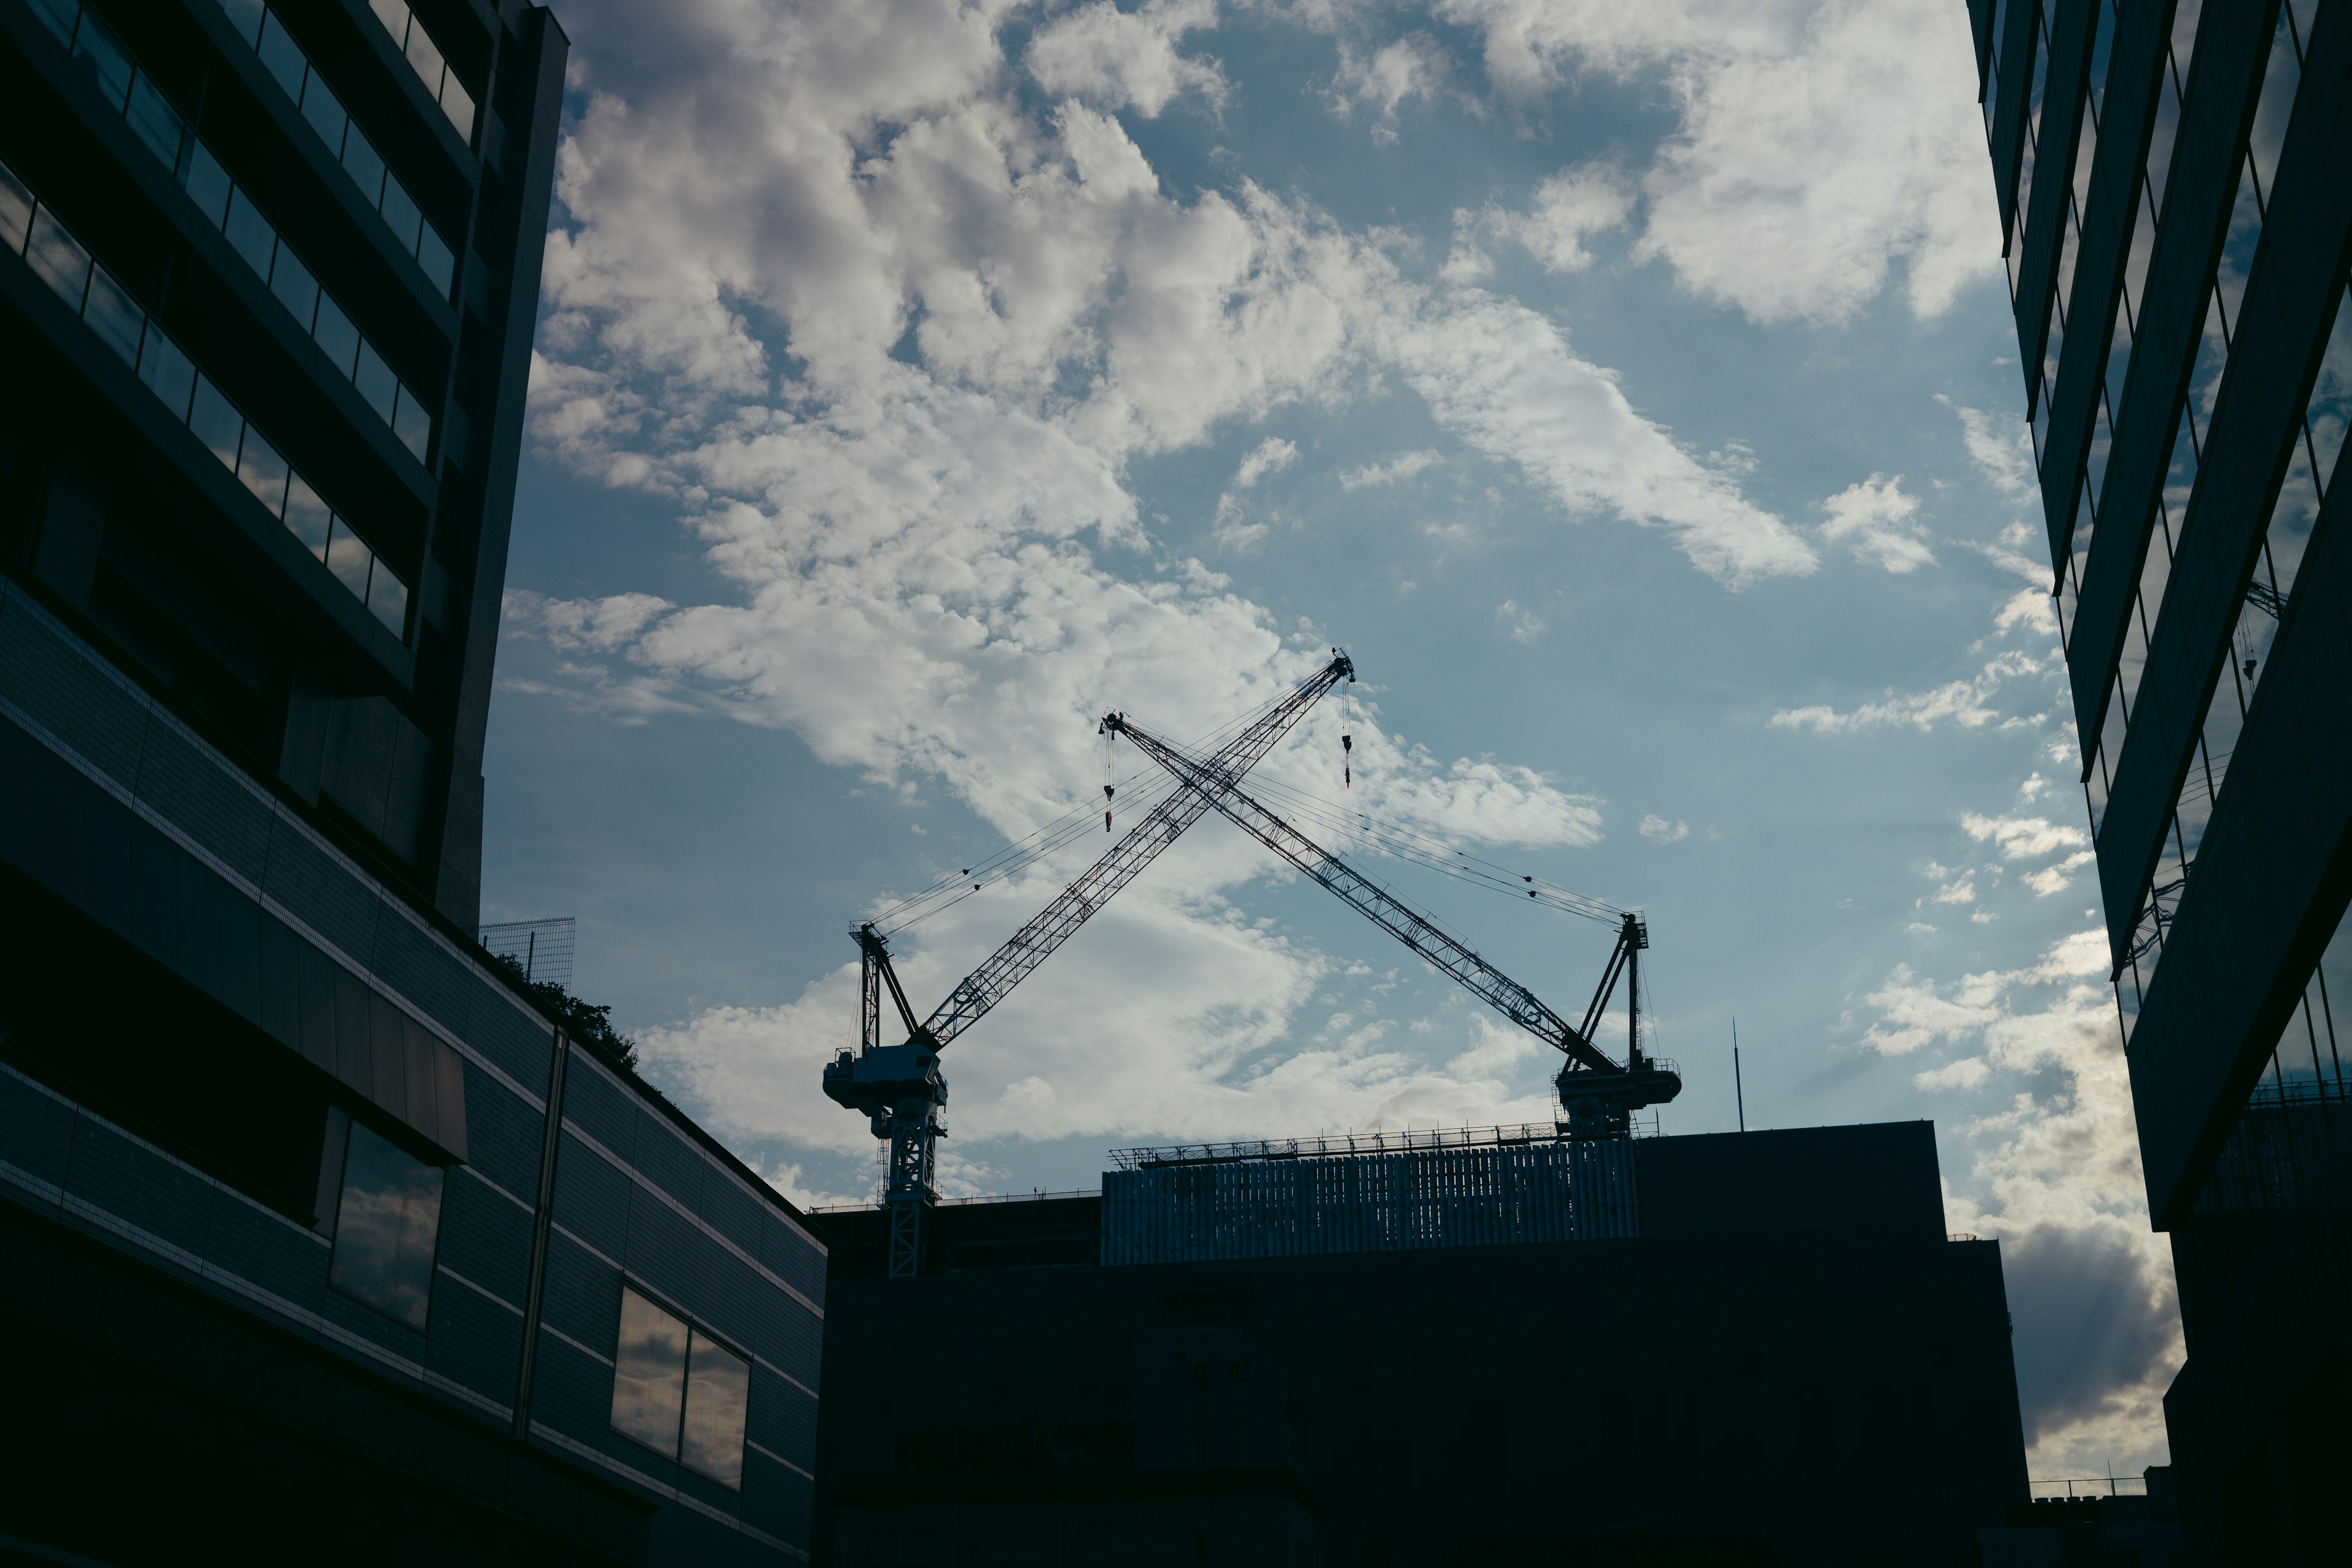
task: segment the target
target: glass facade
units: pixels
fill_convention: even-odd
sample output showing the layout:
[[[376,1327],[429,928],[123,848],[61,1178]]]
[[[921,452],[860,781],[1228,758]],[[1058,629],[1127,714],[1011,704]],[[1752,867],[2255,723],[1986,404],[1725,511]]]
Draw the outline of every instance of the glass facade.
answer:
[[[2166,1404],[2193,1543],[2215,1561],[2315,1562],[2293,1495],[2271,1488],[2260,1436],[2283,1401],[2345,1414],[2352,1394],[2319,1363],[2276,1380],[2268,1334],[2283,1314],[2341,1337],[2352,1292],[2313,1261],[2352,1255],[2352,1121],[2339,1021],[2351,995],[2352,771],[2344,768],[2352,644],[2337,477],[2352,408],[2352,217],[2336,172],[2352,153],[2352,5],[2340,1],[1971,0],[1995,187],[2014,190],[2005,231],[2032,444],[2050,524],[2055,604],[2077,715],[2082,772],[2153,1221],[2172,1238],[2189,1357]]]

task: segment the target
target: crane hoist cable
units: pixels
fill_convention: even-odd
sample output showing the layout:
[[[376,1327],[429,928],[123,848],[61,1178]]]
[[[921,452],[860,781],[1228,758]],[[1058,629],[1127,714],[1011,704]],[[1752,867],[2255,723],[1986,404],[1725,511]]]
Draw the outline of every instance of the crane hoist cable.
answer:
[[[1134,826],[967,976],[928,1017],[918,1022],[890,961],[887,937],[869,921],[851,931],[861,953],[860,1037],[856,1050],[845,1049],[823,1069],[823,1088],[829,1098],[866,1116],[875,1137],[890,1141],[885,1202],[888,1214],[888,1272],[894,1278],[920,1272],[923,1214],[937,1200],[933,1184],[936,1141],[947,1131],[940,1115],[948,1097],[938,1055],[955,1037],[982,1017],[1213,805],[1192,789],[1172,789]],[[1335,649],[1331,660],[1288,693],[1263,709],[1208,759],[1223,776],[1242,777],[1334,686],[1355,673],[1348,657]],[[883,1046],[881,1002],[886,990],[908,1034],[903,1045]]]

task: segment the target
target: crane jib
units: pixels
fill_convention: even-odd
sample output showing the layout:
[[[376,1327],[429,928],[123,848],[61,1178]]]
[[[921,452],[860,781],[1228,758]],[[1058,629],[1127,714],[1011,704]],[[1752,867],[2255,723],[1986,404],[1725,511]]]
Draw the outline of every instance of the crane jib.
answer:
[[[1115,715],[1107,721],[1175,775],[1190,794],[1208,800],[1218,811],[1312,879],[1341,897],[1410,948],[1527,1030],[1570,1056],[1576,1064],[1595,1074],[1621,1075],[1628,1071],[1592,1045],[1587,1030],[1577,1029],[1472,950],[1304,835],[1242,789],[1235,776],[1209,761],[1197,760]]]
[[[1213,804],[1192,790],[1180,790],[1154,806],[1140,822],[1011,937],[955,989],[917,1032],[940,1048],[984,1016],[1111,898],[1208,810]],[[1209,760],[1223,773],[1237,777],[1248,772],[1333,686],[1354,677],[1352,663],[1336,652],[1332,659],[1229,742]]]

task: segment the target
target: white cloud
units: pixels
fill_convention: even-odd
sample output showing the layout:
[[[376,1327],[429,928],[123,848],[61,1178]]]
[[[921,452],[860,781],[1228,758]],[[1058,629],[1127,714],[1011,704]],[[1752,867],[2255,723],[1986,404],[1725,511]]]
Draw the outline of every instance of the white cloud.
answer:
[[[1901,476],[1874,475],[1855,483],[1822,502],[1830,520],[1822,525],[1823,539],[1845,544],[1857,558],[1899,575],[1937,562],[1923,541],[1924,528],[1911,521],[1918,508],[1917,499],[1900,490]]]
[[[1688,837],[1690,831],[1685,822],[1678,820],[1670,820],[1651,813],[1642,817],[1638,829],[1642,836],[1660,844],[1675,843]]]
[[[1454,95],[1454,72],[1449,56],[1428,37],[1418,35],[1396,38],[1372,47],[1349,37],[1339,39],[1339,60],[1333,85],[1331,105],[1343,117],[1358,103],[1374,107],[1383,121],[1392,121],[1400,106],[1410,100],[1431,100]],[[1391,125],[1381,125],[1372,132],[1379,141],[1394,142],[1397,134]]]
[[[2065,937],[2031,965],[1938,984],[1899,966],[1867,1001],[1878,1013],[1864,1041],[1885,1054],[1906,1054],[1934,1043],[1978,1047],[1915,1076],[1921,1089],[1955,1094],[2006,1086],[1993,1110],[1965,1125],[1979,1149],[1971,1176],[1979,1198],[1947,1197],[1948,1227],[2000,1238],[2032,1470],[2045,1475],[2129,1472],[2167,1457],[2161,1396],[2183,1357],[2168,1245],[2148,1227],[2125,1058],[2108,989],[2105,933],[2095,927]]]
[[[1633,206],[1634,191],[1622,170],[1612,161],[1594,161],[1564,168],[1538,184],[1529,210],[1521,214],[1492,202],[1475,215],[1465,209],[1454,215],[1457,233],[1481,235],[1497,243],[1522,247],[1548,271],[1564,273],[1584,270],[1594,258],[1583,245],[1588,237],[1623,226]],[[1456,260],[1449,259],[1447,275],[1460,280],[1475,280],[1487,270],[1484,257],[1457,240]]]
[[[1342,470],[1339,476],[1343,490],[1351,490],[1370,486],[1393,484],[1413,478],[1429,468],[1441,464],[1444,458],[1434,450],[1422,449],[1402,453],[1384,463],[1368,464]]]
[[[1392,313],[1375,325],[1377,351],[1402,368],[1440,422],[1484,454],[1517,464],[1571,513],[1610,512],[1643,525],[1664,528],[1700,569],[1734,586],[1772,575],[1810,574],[1818,563],[1811,551],[1780,519],[1748,503],[1731,477],[1703,466],[1632,408],[1612,373],[1575,355],[1553,322],[1524,306],[1468,288],[1455,291],[1449,307],[1414,319]]]
[[[2088,835],[2081,828],[2064,824],[2053,824],[2045,817],[1989,816],[1971,812],[1964,813],[1959,821],[1964,830],[1979,842],[1994,841],[2004,859],[2034,858],[2064,848],[2079,848],[2088,844]]]
[[[1946,721],[1966,728],[1979,728],[2002,719],[2000,710],[1990,704],[1992,697],[2005,681],[2042,671],[2042,662],[2021,653],[2004,653],[1989,661],[1975,678],[1951,682],[1926,692],[1898,695],[1889,689],[1884,700],[1841,711],[1823,704],[1775,711],[1770,725],[1829,735],[1885,727],[1909,726],[1927,731]]]
[[[2063,860],[2023,875],[2020,879],[2041,896],[2046,897],[2063,890],[2072,883],[2073,874],[2095,862],[2095,851],[2084,849],[2065,857]]]
[[[1906,265],[1908,304],[1921,317],[1941,313],[1966,283],[1997,270],[2000,242],[1990,185],[1984,177],[1966,16],[1933,0],[1783,0],[1777,5],[1707,0],[1624,5],[1603,0],[1440,0],[1439,16],[1479,36],[1486,78],[1506,98],[1527,100],[1586,70],[1622,79],[1661,75],[1682,116],[1642,184],[1650,209],[1638,253],[1664,258],[1696,293],[1737,306],[1757,321],[1846,321],[1882,290],[1895,259]]]
[[[1295,461],[1298,451],[1294,442],[1282,438],[1268,437],[1243,458],[1233,481],[1236,489],[1253,488],[1265,474],[1283,469]]]
[[[1951,408],[1962,425],[1964,444],[1969,456],[1989,485],[2013,500],[2022,502],[2038,495],[2040,488],[2036,473],[2030,430],[2023,419],[2013,414],[1996,414],[1954,404],[1949,398],[1938,394],[1937,400]],[[2047,571],[2036,568],[2045,581]]]
[[[1154,0],[1133,11],[1122,11],[1108,0],[1097,0],[1054,21],[1034,34],[1023,59],[1034,79],[1048,93],[1079,98],[1094,107],[1110,110],[1131,108],[1147,119],[1157,117],[1172,100],[1187,92],[1198,92],[1213,105],[1222,102],[1226,86],[1218,62],[1181,56],[1177,47],[1186,33],[1215,26],[1216,0]]]

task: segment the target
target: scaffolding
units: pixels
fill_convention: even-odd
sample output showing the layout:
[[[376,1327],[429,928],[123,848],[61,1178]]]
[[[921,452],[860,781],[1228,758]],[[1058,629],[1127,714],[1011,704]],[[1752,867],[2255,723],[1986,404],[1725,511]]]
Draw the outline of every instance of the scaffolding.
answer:
[[[1551,1126],[1530,1126],[1116,1151],[1104,1184],[1101,1259],[1105,1265],[1209,1261],[1631,1237],[1639,1230],[1632,1143],[1625,1140],[1567,1141]]]

